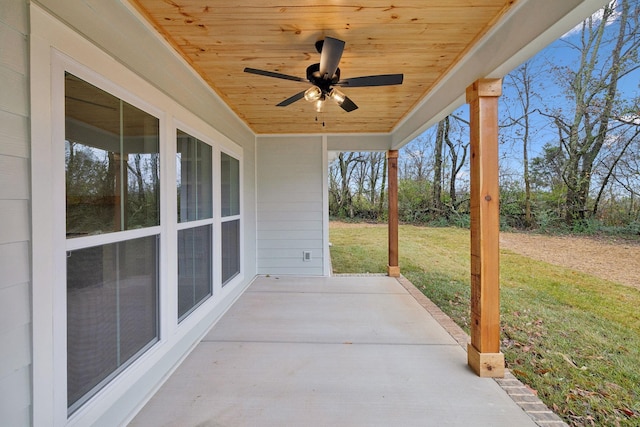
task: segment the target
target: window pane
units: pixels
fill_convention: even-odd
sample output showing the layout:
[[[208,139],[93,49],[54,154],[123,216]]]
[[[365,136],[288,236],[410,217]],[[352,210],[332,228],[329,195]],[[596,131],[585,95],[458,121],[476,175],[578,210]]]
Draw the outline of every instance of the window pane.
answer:
[[[178,315],[179,319],[183,318],[189,311],[212,294],[212,225],[207,225],[178,231]]]
[[[205,143],[179,130],[177,130],[177,163],[178,221],[183,222],[211,218],[213,210],[212,205],[212,147]]]
[[[158,236],[150,236],[131,240],[68,252],[67,260],[67,390],[70,413],[95,393],[118,372],[134,360],[140,351],[158,339]]]
[[[139,228],[159,225],[159,120],[145,112],[68,73],[65,77],[65,116],[66,224],[68,237],[73,237]]]
[[[222,281],[223,285],[240,272],[240,220],[232,220],[234,221],[222,222],[222,228]]]
[[[240,214],[239,197],[239,161],[236,159],[224,153],[221,153],[221,212],[222,216],[231,216]]]

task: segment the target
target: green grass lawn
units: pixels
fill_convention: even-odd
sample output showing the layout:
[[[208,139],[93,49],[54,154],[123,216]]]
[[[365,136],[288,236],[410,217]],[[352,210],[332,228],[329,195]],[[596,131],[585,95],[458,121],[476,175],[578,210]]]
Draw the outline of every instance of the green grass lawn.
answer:
[[[537,391],[540,398],[570,425],[625,426],[640,426],[640,291],[565,268],[534,260],[502,249],[501,254],[501,298],[502,348],[509,370],[522,381]],[[402,225],[399,232],[401,273],[468,332],[469,312],[469,230],[453,228],[433,228]],[[331,227],[330,233],[332,264],[335,273],[385,273],[387,263],[387,225],[345,227]]]

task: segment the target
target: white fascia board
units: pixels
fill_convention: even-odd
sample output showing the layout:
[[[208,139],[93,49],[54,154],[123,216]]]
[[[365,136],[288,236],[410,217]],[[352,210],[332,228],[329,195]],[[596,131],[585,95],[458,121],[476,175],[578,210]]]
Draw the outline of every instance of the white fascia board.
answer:
[[[391,147],[391,134],[345,134],[341,135],[327,135],[327,151],[388,151]]]
[[[332,134],[329,133],[325,134],[258,134],[256,137],[257,145],[261,139],[274,138],[286,139],[293,138],[322,138],[327,140],[327,151],[361,151],[365,152],[376,151],[386,151],[391,149],[392,135],[389,133],[360,133]]]
[[[557,39],[609,2],[609,0],[520,0],[500,21],[448,74],[392,132],[392,149],[399,149],[464,103],[466,88],[476,80],[482,78],[501,78]]]

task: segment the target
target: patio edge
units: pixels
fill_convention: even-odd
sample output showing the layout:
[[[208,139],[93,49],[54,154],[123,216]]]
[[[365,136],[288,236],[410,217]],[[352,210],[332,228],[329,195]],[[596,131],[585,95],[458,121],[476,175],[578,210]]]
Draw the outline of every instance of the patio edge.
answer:
[[[504,378],[492,378],[508,395],[537,425],[542,427],[555,426],[569,426],[561,418],[546,406],[532,390],[515,377],[506,367]],[[404,275],[395,278],[420,305],[448,332],[466,352],[470,340],[469,335],[435,304],[427,297],[408,279]]]

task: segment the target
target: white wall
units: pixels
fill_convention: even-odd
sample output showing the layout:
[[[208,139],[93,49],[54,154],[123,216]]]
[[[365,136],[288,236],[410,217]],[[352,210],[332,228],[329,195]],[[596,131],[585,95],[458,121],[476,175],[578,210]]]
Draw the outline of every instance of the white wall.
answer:
[[[324,188],[323,158],[324,154],[322,136],[308,137],[259,137],[257,144],[257,204],[258,274],[269,274],[323,275],[324,257],[324,213],[323,202]],[[311,251],[311,261],[303,261],[303,251]]]
[[[0,1],[0,308],[0,424],[8,426],[30,425],[31,385],[31,291],[29,247],[30,243],[29,208],[30,191],[29,168],[29,117],[28,30],[28,8],[26,0]]]

